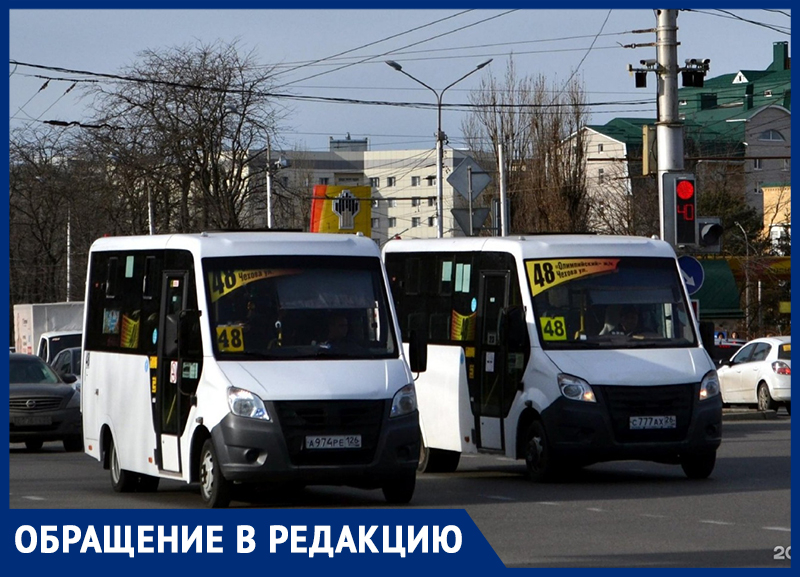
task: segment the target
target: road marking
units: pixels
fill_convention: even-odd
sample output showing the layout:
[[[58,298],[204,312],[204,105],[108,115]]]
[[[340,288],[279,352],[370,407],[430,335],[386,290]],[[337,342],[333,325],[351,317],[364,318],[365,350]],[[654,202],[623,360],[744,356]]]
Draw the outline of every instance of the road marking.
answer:
[[[22,499],[25,499],[35,501],[42,501],[46,500],[45,498],[36,496],[23,496]]]
[[[655,514],[640,514],[640,516],[650,518],[666,518],[666,516],[665,515]]]
[[[553,506],[557,506],[560,504],[556,502],[537,502],[536,504],[542,505]]]
[[[605,512],[605,510],[600,508],[591,507],[586,509],[589,511],[598,512]]]
[[[763,530],[778,531],[787,532],[791,532],[791,528],[781,527],[762,527]]]
[[[734,525],[734,523],[714,520],[699,520],[700,523],[716,525]]]
[[[515,499],[510,497],[495,495],[484,495],[485,498],[497,500],[508,501],[514,501]]]

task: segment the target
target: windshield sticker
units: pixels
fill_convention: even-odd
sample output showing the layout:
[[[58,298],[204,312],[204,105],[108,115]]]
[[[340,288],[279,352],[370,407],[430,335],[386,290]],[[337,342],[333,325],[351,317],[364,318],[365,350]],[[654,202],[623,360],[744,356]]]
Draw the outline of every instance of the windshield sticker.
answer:
[[[208,281],[211,288],[211,302],[215,302],[224,296],[250,283],[268,278],[294,274],[299,273],[301,271],[288,269],[250,269],[248,270],[218,270],[209,272],[208,277]]]
[[[562,315],[558,317],[540,317],[540,322],[543,340],[548,341],[567,341],[566,324],[565,319]]]
[[[531,288],[531,294],[535,296],[553,287],[565,282],[596,274],[616,271],[620,258],[590,258],[588,259],[559,259],[530,261],[526,262],[527,272]]]
[[[216,340],[219,352],[240,352],[244,351],[244,341],[242,327],[241,325],[220,325],[216,327]]]

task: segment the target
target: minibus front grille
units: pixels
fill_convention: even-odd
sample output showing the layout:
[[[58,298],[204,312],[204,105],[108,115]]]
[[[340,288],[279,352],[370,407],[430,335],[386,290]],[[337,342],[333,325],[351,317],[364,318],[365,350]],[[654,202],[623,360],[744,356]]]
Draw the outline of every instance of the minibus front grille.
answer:
[[[274,404],[292,464],[296,466],[349,465],[367,464],[373,461],[381,431],[381,425],[387,410],[387,401],[293,401],[275,402]],[[361,439],[361,449],[305,449],[306,436],[359,435]]]
[[[601,395],[603,401],[608,409],[616,442],[675,442],[685,440],[693,413],[693,396],[695,389],[695,384],[683,384],[681,385],[653,386],[594,386],[593,389]],[[649,416],[661,417],[676,416],[676,428],[650,429],[631,429],[631,417],[647,417]]]

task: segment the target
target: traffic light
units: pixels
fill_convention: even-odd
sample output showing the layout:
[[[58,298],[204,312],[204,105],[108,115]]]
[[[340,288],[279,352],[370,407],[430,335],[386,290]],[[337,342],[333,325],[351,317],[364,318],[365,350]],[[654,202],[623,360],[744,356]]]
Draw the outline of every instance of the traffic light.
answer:
[[[700,252],[710,254],[719,254],[721,251],[721,240],[723,229],[720,217],[698,217],[698,243]]]
[[[696,214],[696,200],[695,177],[691,174],[673,174],[664,175],[670,177],[672,186],[666,190],[671,194],[674,200],[675,212],[675,245],[696,245],[698,234]]]

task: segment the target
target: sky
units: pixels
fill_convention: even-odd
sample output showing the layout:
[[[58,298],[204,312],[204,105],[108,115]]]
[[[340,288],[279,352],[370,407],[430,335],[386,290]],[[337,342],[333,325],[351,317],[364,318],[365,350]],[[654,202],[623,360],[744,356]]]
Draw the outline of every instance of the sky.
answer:
[[[10,10],[9,15],[9,85],[10,129],[33,126],[47,120],[88,121],[87,98],[77,89],[66,92],[77,75],[35,68],[20,63],[115,75],[134,62],[143,49],[159,51],[192,44],[237,41],[243,52],[252,52],[259,65],[275,67],[277,89],[290,94],[399,103],[415,102],[436,104],[435,94],[384,63],[394,59],[410,74],[438,92],[491,57],[491,64],[448,89],[442,97],[444,105],[464,104],[486,74],[502,79],[512,55],[518,75],[545,76],[551,86],[562,87],[574,73],[584,85],[593,125],[621,116],[655,116],[655,78],[651,75],[646,89],[637,89],[626,65],[655,57],[655,48],[640,45],[655,42],[655,32],[632,33],[655,28],[656,17],[652,9],[603,9],[591,10],[489,9],[321,10],[230,10],[200,9],[166,10]],[[328,150],[329,138],[367,138],[371,150],[433,148],[437,121],[436,108],[280,100],[287,115],[278,132],[279,149]],[[773,42],[790,41],[791,12],[787,9],[733,10],[700,9],[678,13],[679,63],[688,58],[709,58],[710,77],[742,70],[763,70],[771,63]],[[458,147],[464,110],[444,106],[441,124],[452,146]],[[45,76],[53,78],[43,90]]]

